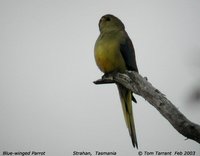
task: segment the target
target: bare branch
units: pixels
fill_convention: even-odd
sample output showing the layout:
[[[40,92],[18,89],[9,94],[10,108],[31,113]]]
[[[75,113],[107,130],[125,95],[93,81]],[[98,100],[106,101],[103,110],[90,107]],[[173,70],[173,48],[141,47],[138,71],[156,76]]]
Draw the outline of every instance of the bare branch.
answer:
[[[97,84],[118,83],[129,89],[134,93],[141,96],[146,100],[160,112],[171,124],[176,130],[184,136],[197,142],[200,143],[200,126],[188,120],[172,103],[168,100],[164,94],[163,94],[157,89],[150,84],[147,80],[137,73],[135,72],[126,71],[124,74],[120,73],[115,73],[104,76],[100,79],[93,83]]]

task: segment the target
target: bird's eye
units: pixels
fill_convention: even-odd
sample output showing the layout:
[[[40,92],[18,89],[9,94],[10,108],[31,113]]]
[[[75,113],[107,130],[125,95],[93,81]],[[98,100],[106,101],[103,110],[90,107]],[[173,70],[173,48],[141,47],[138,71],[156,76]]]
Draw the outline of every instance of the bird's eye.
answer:
[[[107,16],[106,21],[110,21],[112,20],[108,17]]]

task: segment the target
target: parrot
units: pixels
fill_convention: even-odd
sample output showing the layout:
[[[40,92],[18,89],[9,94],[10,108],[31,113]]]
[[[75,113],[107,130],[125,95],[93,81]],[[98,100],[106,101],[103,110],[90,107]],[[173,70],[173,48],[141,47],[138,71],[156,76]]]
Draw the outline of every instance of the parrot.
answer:
[[[136,62],[135,51],[132,42],[127,33],[125,30],[125,26],[119,18],[115,16],[110,14],[106,14],[100,18],[98,26],[99,26],[100,35],[98,37],[95,44],[94,49],[94,55],[96,64],[98,67],[105,75],[110,73],[117,72],[124,73],[126,70],[138,72],[138,70]],[[138,145],[136,135],[135,125],[134,122],[132,106],[132,99],[136,104],[137,102],[133,95],[132,96],[132,91],[129,90],[123,86],[119,84],[117,84],[124,116],[127,128],[128,128],[129,134],[131,138],[133,147],[138,149]]]

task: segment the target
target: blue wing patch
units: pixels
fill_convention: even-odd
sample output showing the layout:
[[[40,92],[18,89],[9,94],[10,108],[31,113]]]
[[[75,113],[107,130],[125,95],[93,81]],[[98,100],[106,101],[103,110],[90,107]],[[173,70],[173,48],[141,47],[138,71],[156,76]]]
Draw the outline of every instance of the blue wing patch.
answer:
[[[121,44],[120,47],[120,51],[126,64],[127,70],[135,71],[138,72],[138,68],[137,68],[135,56],[135,51],[132,43],[129,37],[127,35],[126,41],[125,39],[125,43]]]

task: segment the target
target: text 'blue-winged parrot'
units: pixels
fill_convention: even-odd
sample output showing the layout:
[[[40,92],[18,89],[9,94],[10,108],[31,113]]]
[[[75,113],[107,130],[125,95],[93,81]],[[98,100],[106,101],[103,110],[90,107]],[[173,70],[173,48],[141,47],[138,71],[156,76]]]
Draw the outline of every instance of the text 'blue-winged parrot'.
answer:
[[[105,74],[107,74],[115,72],[119,72],[123,73],[126,69],[127,70],[138,72],[138,68],[137,68],[134,48],[132,42],[129,37],[126,31],[125,32],[125,27],[121,20],[113,15],[108,14],[103,16],[102,16],[99,22],[100,35],[99,36],[95,44],[94,53],[96,63],[100,70]],[[135,103],[137,101],[136,100],[133,96],[131,91],[119,84],[117,84],[118,89],[125,119],[133,145],[134,147],[138,148],[138,146],[134,121],[132,107],[132,99]]]

